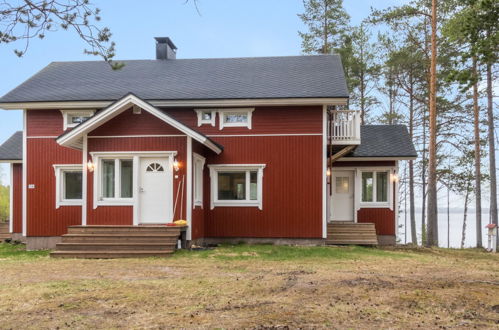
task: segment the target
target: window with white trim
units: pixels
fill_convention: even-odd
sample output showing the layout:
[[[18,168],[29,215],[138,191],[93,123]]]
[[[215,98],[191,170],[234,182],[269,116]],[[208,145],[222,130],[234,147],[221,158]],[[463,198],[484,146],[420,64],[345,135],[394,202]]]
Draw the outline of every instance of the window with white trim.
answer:
[[[54,167],[56,178],[56,209],[61,206],[82,205],[82,165],[68,165],[64,164],[62,165],[54,165]]]
[[[205,162],[205,158],[193,152],[193,177],[194,181],[193,186],[193,205],[194,207],[198,206],[203,207],[203,171]]]
[[[388,203],[389,199],[389,171],[363,171],[361,174],[361,192],[362,190],[361,201],[363,203],[377,203],[384,204]]]
[[[263,173],[264,164],[237,165],[227,165],[209,165],[211,182],[211,208],[222,206],[236,206],[257,207],[262,210]]]
[[[223,129],[225,127],[246,127],[251,130],[252,126],[252,115],[254,108],[240,108],[236,109],[227,109],[219,110],[220,119],[220,129]]]
[[[133,159],[125,158],[102,158],[97,169],[100,180],[99,199],[102,201],[107,201],[114,202],[112,201],[123,202],[132,201],[133,197]]]
[[[197,114],[198,122],[198,126],[201,126],[205,124],[208,124],[212,126],[215,126],[216,112],[216,110],[210,109],[195,109],[195,110]]]
[[[63,116],[63,129],[65,130],[68,128],[72,128],[87,120],[94,115],[95,111],[96,110],[61,110],[61,112]]]

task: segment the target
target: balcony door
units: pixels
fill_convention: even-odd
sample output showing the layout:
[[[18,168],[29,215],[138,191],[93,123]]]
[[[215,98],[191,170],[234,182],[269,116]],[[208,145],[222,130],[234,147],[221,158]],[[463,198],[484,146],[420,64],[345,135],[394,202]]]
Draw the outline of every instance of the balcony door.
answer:
[[[335,221],[354,221],[354,171],[332,171],[332,185],[333,183],[331,199],[331,215],[330,220]]]

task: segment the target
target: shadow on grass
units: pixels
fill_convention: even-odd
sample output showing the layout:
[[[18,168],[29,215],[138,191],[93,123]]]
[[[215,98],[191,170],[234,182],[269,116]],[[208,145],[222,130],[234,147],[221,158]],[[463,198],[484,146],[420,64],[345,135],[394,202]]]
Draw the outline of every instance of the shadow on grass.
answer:
[[[280,246],[268,244],[249,245],[247,244],[239,244],[235,245],[222,245],[212,249],[197,251],[181,250],[176,252],[174,258],[187,258],[191,257],[204,258],[211,258],[231,260],[242,260],[255,259],[280,261],[306,259],[357,259],[373,257],[406,258],[411,257],[411,255],[383,250],[377,248],[356,246],[335,247],[313,246],[315,247],[293,246]]]
[[[16,244],[0,243],[0,260],[5,259],[19,259],[17,260],[26,259],[31,259],[43,257],[47,257],[50,252],[49,250],[31,251],[26,251],[26,246],[23,244]]]

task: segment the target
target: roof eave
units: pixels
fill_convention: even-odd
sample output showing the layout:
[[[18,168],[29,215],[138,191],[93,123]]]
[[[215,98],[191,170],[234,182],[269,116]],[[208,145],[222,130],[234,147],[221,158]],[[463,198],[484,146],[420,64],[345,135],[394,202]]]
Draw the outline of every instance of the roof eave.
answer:
[[[218,99],[197,99],[175,100],[147,100],[147,102],[156,107],[195,107],[234,106],[278,106],[301,105],[346,105],[349,97],[320,97],[308,98],[299,98],[276,98]],[[8,110],[31,109],[70,109],[93,108],[103,108],[107,107],[115,102],[115,100],[76,100],[74,101],[49,101],[5,102],[0,102],[0,109]]]

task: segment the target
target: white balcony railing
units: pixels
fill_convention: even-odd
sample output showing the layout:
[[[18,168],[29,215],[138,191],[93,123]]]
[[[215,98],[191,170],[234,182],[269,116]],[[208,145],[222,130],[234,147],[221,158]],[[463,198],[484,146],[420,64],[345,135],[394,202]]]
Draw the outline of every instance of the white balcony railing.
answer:
[[[336,145],[353,145],[360,144],[360,130],[361,116],[360,111],[354,110],[335,110],[331,112],[330,129],[330,138],[331,144]]]

